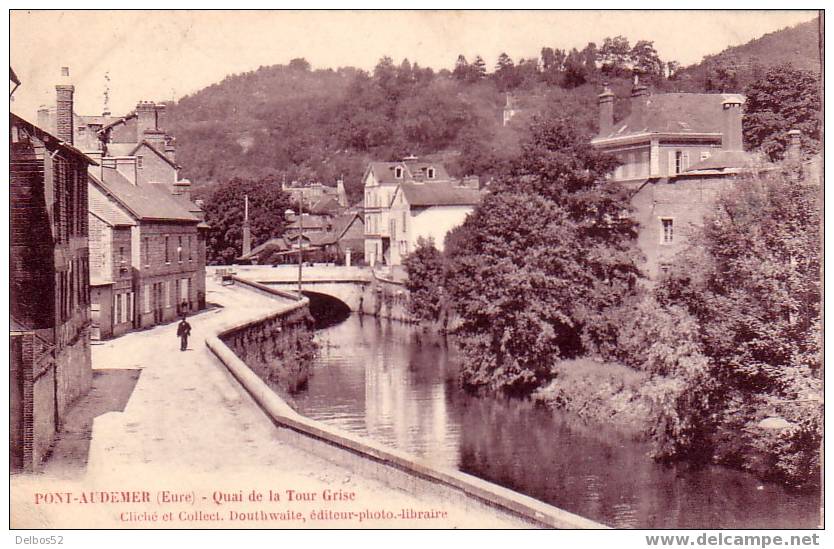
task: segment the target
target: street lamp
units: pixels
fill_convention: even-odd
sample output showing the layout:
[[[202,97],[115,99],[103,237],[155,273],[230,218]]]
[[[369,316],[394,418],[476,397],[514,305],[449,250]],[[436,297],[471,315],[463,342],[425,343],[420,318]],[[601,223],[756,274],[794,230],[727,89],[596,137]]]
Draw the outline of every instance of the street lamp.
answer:
[[[302,254],[303,234],[303,210],[302,212],[303,204],[302,205],[303,195],[299,193],[299,210],[298,219],[299,223],[298,244],[298,288],[299,300],[303,296],[302,291],[302,268],[303,258]],[[287,217],[292,216],[296,213],[292,209],[288,209],[284,212]]]

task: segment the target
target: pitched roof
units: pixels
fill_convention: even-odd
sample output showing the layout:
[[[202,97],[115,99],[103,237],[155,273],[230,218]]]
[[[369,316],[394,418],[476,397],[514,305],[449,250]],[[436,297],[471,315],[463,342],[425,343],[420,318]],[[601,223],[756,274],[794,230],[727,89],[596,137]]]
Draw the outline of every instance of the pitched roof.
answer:
[[[684,173],[696,172],[706,170],[716,170],[739,169],[753,166],[756,162],[755,156],[748,152],[744,151],[737,151],[719,150],[708,158],[695,164],[685,171]]]
[[[465,205],[474,205],[480,203],[482,194],[480,190],[472,188],[458,186],[451,183],[441,182],[420,184],[410,183],[403,183],[399,186],[406,199],[411,206]]]
[[[323,216],[304,213],[303,216],[303,229],[321,229],[327,226],[327,219]],[[299,229],[299,220],[298,215],[295,215],[292,222],[287,225],[287,229]]]
[[[116,200],[136,218],[142,220],[151,220],[196,223],[200,220],[185,209],[167,192],[152,185],[135,186],[115,169],[105,167],[103,181],[96,175],[95,170],[89,170],[89,177],[92,183],[100,187],[102,191]]]
[[[16,125],[23,126],[26,131],[41,140],[48,146],[52,145],[72,154],[91,165],[98,165],[97,162],[72,145],[62,141],[57,137],[43,129],[33,124],[13,113],[10,113],[10,125]]]
[[[124,226],[133,226],[137,224],[126,214],[112,203],[98,186],[90,184],[88,190],[88,204],[89,212],[97,217],[107,224],[113,227]]]
[[[737,94],[675,93],[645,95],[645,105],[641,121],[633,113],[615,125],[610,134],[597,136],[598,139],[610,138],[643,133],[722,133],[722,103],[730,98],[744,101],[744,97]]]
[[[415,181],[446,181],[450,179],[449,175],[444,165],[441,163],[413,160],[406,160],[399,162],[371,162],[366,172],[372,171],[377,181],[382,184],[397,184],[402,182]],[[403,167],[403,178],[398,178],[395,177],[395,167]],[[427,174],[428,168],[434,168],[435,171],[434,178],[429,179]]]
[[[329,213],[341,210],[342,208],[338,201],[331,196],[325,195],[314,204],[310,209],[311,213],[318,214]]]

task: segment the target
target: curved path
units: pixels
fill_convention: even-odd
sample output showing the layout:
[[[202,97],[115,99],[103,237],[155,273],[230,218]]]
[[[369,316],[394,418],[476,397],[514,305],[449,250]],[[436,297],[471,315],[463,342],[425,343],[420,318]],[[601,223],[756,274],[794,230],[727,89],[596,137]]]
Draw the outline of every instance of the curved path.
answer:
[[[207,300],[221,306],[191,317],[192,335],[187,352],[180,352],[175,323],[126,335],[93,347],[94,389],[75,405],[42,475],[13,475],[11,485],[12,527],[93,528],[295,528],[453,528],[527,528],[529,524],[484,510],[459,507],[434,493],[411,494],[388,486],[277,440],[275,426],[206,347],[205,338],[249,317],[281,309],[289,304],[237,286],[222,286],[207,279]],[[262,495],[262,501],[250,501],[253,491]],[[69,492],[69,504],[56,495]],[[270,492],[281,498],[268,502]],[[298,500],[300,492],[311,494]]]

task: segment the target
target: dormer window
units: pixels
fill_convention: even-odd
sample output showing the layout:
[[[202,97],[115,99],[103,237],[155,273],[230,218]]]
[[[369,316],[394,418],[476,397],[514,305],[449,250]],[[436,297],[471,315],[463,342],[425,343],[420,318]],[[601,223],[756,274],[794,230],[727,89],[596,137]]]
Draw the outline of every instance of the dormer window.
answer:
[[[139,155],[141,156],[137,156],[136,160],[136,164],[138,169],[142,169],[143,167],[143,156]]]
[[[399,166],[394,168],[394,172],[395,178],[398,179],[402,179],[403,177],[403,168]]]
[[[435,177],[435,169],[430,167],[430,168],[427,169],[427,178],[430,179],[434,179]]]

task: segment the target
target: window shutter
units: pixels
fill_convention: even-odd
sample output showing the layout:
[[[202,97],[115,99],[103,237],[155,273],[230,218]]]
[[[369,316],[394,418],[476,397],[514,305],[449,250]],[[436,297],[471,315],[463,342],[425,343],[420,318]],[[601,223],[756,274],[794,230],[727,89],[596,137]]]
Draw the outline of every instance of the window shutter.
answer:
[[[672,176],[675,175],[676,160],[675,155],[675,151],[669,151],[668,156],[668,175]]]

